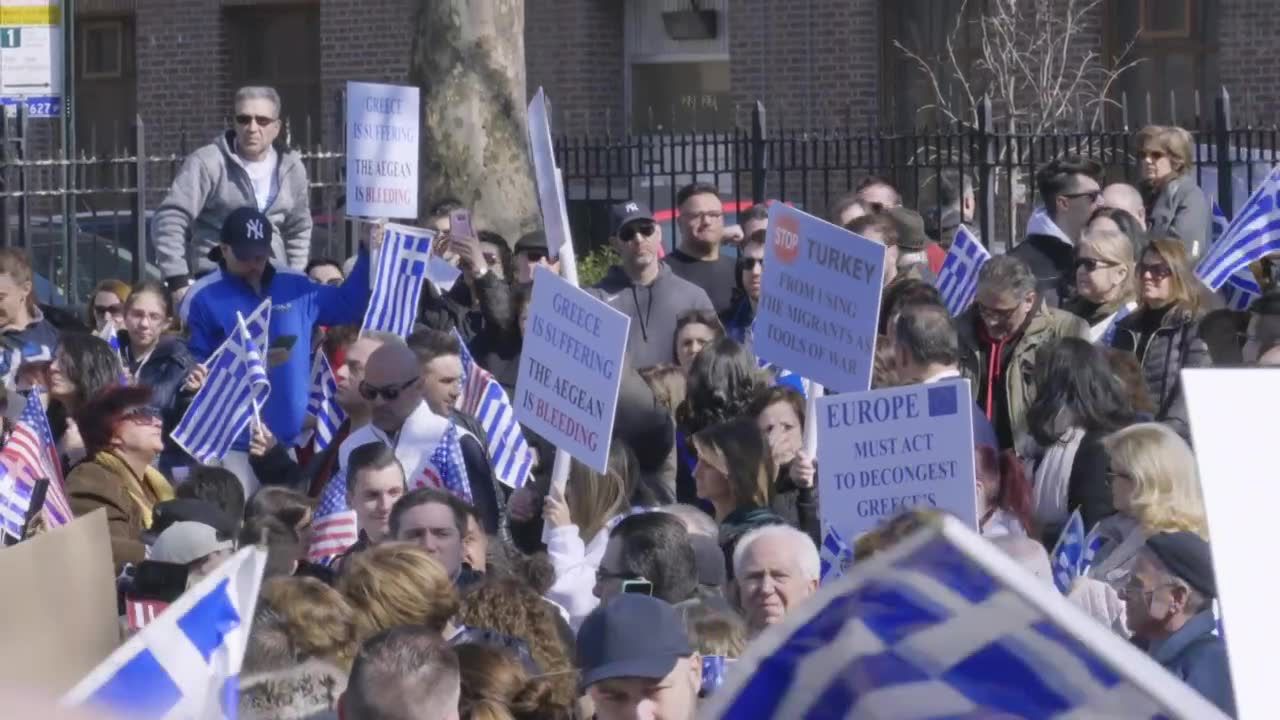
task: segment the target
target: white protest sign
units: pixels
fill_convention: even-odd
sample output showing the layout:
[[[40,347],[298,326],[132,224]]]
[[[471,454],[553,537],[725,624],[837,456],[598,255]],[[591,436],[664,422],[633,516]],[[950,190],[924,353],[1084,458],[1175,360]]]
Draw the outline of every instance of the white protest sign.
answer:
[[[536,270],[514,401],[517,420],[526,428],[544,437],[559,449],[600,472],[605,473],[629,329],[629,318],[541,266]]]
[[[541,86],[528,106],[528,130],[536,184],[550,260],[555,260],[564,244],[569,241],[566,204],[563,187],[554,157],[554,148],[547,111],[547,102]]]
[[[770,208],[761,296],[753,328],[753,350],[761,358],[840,392],[870,389],[886,248],[881,245],[781,203],[773,203]]]
[[[1243,719],[1271,717],[1275,711],[1274,674],[1271,670],[1276,643],[1280,641],[1280,625],[1275,622],[1274,598],[1280,590],[1280,580],[1274,572],[1260,570],[1259,552],[1272,545],[1275,509],[1280,506],[1280,485],[1277,481],[1276,440],[1273,400],[1280,397],[1280,370],[1273,368],[1184,369],[1181,378],[1187,402],[1202,495],[1209,527],[1214,573],[1238,716]]]
[[[355,82],[347,82],[346,211],[349,216],[397,218],[416,218],[418,211],[418,182],[420,125],[419,89],[415,87]]]
[[[971,391],[967,382],[958,380],[823,397],[817,401],[819,490],[824,526],[834,526],[849,543],[903,509],[918,507],[936,509],[951,513],[976,530],[976,495]]]

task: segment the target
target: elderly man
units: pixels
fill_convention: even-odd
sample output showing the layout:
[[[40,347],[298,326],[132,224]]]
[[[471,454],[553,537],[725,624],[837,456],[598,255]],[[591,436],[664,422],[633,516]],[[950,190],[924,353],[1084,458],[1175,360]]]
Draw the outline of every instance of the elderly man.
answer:
[[[734,581],[737,603],[751,633],[758,634],[771,625],[780,623],[788,612],[817,592],[820,576],[820,560],[816,546],[807,534],[788,525],[764,525],[748,532],[738,541],[733,554]]]
[[[1192,532],[1180,531],[1154,534],[1140,552],[1123,593],[1126,609],[1126,622],[1133,635],[1134,642],[1145,649],[1151,657],[1229,715],[1235,716],[1235,705],[1224,641],[1216,632],[1217,624],[1211,604],[1217,592],[1208,542]]]
[[[154,240],[158,266],[176,299],[182,299],[190,282],[192,260],[197,274],[205,274],[218,267],[208,255],[217,244],[225,220],[232,211],[242,207],[254,207],[268,217],[274,229],[272,255],[279,262],[299,271],[305,267],[310,253],[312,221],[309,205],[309,180],[298,153],[291,151],[278,152],[273,144],[281,130],[279,94],[271,87],[242,87],[234,97],[234,128],[190,155],[174,179],[168,194],[154,214]]]
[[[1049,307],[1037,290],[1037,279],[1026,263],[1011,255],[995,256],[985,263],[979,273],[975,303],[957,320],[962,350],[961,364],[965,373],[974,383],[974,397],[994,426],[1000,450],[1013,449],[1017,440],[1028,433],[1026,413],[1036,394],[1036,363],[1039,347],[1062,337],[1088,338],[1089,327],[1085,321],[1064,311]]]
[[[1101,199],[1101,205],[1108,208],[1121,209],[1131,214],[1144,228],[1146,225],[1146,210],[1142,196],[1138,189],[1131,185],[1124,183],[1111,183],[1104,188]]]

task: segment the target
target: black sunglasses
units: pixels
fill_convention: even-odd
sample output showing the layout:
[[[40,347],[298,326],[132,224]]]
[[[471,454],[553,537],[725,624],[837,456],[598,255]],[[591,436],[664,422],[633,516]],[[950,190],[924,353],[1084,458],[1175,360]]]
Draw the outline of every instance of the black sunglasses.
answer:
[[[526,257],[529,263],[535,263],[541,262],[544,258],[548,257],[547,253],[534,250],[527,250],[523,253]]]
[[[388,401],[395,401],[403,391],[408,388],[416,382],[418,378],[414,377],[401,384],[384,387],[375,387],[366,382],[361,382],[358,388],[359,394],[367,401],[374,401],[380,396]]]
[[[113,304],[115,305],[103,306],[94,305],[93,309],[96,315],[101,316],[109,314],[119,314],[122,310],[122,304]]]
[[[757,265],[763,269],[764,263],[764,258],[740,257],[738,261],[739,271],[752,271]]]
[[[1088,197],[1091,202],[1096,200],[1103,194],[1101,190],[1092,190],[1088,191],[1073,193],[1067,193],[1061,195],[1068,199],[1074,199]]]
[[[122,420],[141,422],[147,422],[157,420],[162,418],[162,413],[160,408],[152,406],[139,406],[126,411],[121,416]]]
[[[1099,259],[1089,258],[1076,258],[1074,264],[1077,269],[1084,268],[1086,272],[1093,272],[1100,267],[1103,268],[1117,267],[1119,263]]]
[[[242,126],[247,126],[251,123],[255,123],[260,127],[267,127],[275,122],[278,119],[269,117],[244,114],[235,115],[235,121]]]
[[[648,237],[652,236],[656,230],[656,224],[651,222],[637,222],[629,225],[623,228],[619,235],[620,239],[624,242],[630,242],[636,239],[638,233]]]
[[[1161,280],[1173,276],[1173,271],[1168,265],[1162,264],[1157,264],[1139,263],[1136,267],[1136,272],[1139,277],[1149,273],[1154,280]]]

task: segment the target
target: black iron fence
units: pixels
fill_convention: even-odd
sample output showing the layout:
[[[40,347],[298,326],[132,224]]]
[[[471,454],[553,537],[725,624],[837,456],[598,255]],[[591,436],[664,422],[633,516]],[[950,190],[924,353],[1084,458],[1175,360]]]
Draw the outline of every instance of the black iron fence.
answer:
[[[1044,162],[1068,154],[1090,155],[1104,162],[1109,181],[1136,181],[1134,129],[1033,134],[1013,125],[997,125],[983,108],[976,124],[908,130],[848,127],[831,129],[770,128],[763,106],[757,102],[748,125],[726,132],[557,138],[557,155],[566,186],[575,241],[584,254],[606,239],[609,204],[630,198],[647,202],[662,222],[673,222],[676,192],[685,184],[700,179],[721,187],[730,216],[764,200],[780,199],[820,215],[868,175],[884,177],[901,189],[905,203],[926,210],[937,203],[936,178],[946,170],[974,189],[975,222],[989,243],[1004,248],[1020,236],[1034,199],[1033,174]],[[128,151],[92,156],[36,156],[30,123],[21,117],[0,122],[0,243],[29,249],[37,271],[59,288],[71,302],[82,302],[99,279],[157,277],[149,234],[150,219],[181,164],[184,153],[148,155],[146,127],[138,120]],[[1214,114],[1193,128],[1196,180],[1229,211],[1238,207],[1279,157],[1280,129],[1233,125],[1227,96],[1216,99]],[[343,207],[345,166],[341,148],[300,147],[312,184],[313,255],[343,256],[350,245]]]

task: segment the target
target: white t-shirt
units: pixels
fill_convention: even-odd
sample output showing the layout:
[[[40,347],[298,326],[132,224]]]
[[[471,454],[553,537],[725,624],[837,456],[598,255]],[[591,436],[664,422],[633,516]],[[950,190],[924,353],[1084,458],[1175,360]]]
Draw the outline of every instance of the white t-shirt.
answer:
[[[265,212],[270,203],[274,198],[278,190],[277,181],[278,154],[272,146],[261,160],[253,161],[247,160],[237,154],[236,158],[246,171],[253,187],[256,201],[259,211]]]

